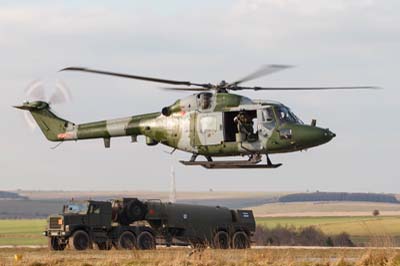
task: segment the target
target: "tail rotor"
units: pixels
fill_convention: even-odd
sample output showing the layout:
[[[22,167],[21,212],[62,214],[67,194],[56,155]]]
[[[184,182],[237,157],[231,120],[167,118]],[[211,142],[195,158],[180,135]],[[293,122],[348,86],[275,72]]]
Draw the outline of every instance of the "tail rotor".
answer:
[[[49,82],[45,82],[41,80],[35,80],[29,84],[25,91],[25,101],[23,106],[32,106],[32,104],[43,102],[51,106],[67,103],[71,101],[72,97],[70,91],[65,83],[61,80],[57,79],[53,90],[49,89],[51,84]],[[33,131],[37,126],[37,124],[32,116],[30,112],[24,112],[24,119],[29,128]]]

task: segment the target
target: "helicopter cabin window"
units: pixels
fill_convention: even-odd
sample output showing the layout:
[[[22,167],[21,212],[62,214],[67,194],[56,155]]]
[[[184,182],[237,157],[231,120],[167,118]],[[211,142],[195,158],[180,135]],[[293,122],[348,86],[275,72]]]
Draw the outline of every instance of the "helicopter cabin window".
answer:
[[[271,129],[275,128],[275,117],[272,109],[271,107],[262,110],[262,121],[266,128]]]
[[[248,130],[254,132],[248,132],[253,135],[255,131],[256,133],[256,129],[254,129],[257,125],[257,112],[254,110],[244,110],[240,111],[224,112],[223,116],[224,126],[224,141],[227,142],[232,142],[236,141],[236,133],[238,133],[238,125],[237,121],[240,116],[245,117],[248,122]]]
[[[212,98],[213,94],[211,93],[199,93],[197,96],[197,104],[199,108],[199,109],[204,110],[209,109],[211,106]]]
[[[207,117],[202,117],[200,120],[200,132],[203,133],[209,132],[212,131],[217,131],[217,121],[216,117],[212,116],[205,116]]]

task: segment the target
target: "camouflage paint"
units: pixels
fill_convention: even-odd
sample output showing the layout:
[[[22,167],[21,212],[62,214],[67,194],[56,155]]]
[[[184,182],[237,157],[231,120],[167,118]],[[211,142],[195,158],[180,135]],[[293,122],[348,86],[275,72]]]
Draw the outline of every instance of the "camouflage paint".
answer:
[[[280,123],[275,112],[276,126],[269,130],[262,127],[260,114],[262,110],[269,107],[275,109],[283,104],[276,102],[260,101],[252,100],[243,96],[227,93],[199,93],[179,100],[169,106],[163,108],[162,112],[157,112],[117,119],[86,123],[77,125],[56,116],[50,109],[48,104],[40,101],[22,104],[16,108],[30,111],[47,139],[51,141],[63,141],[102,138],[108,140],[114,137],[131,136],[135,137],[142,135],[146,137],[146,142],[150,145],[160,143],[174,148],[192,153],[208,156],[231,156],[255,154],[277,153],[298,151],[323,144],[331,140],[335,135],[327,129],[296,123]],[[257,127],[258,140],[254,142],[238,141],[225,142],[223,136],[217,144],[207,145],[203,140],[207,138],[200,128],[199,117],[211,116],[229,111],[242,111],[256,111],[259,123]],[[217,137],[223,135],[224,124],[216,124]],[[283,138],[280,132],[291,132],[290,138]]]

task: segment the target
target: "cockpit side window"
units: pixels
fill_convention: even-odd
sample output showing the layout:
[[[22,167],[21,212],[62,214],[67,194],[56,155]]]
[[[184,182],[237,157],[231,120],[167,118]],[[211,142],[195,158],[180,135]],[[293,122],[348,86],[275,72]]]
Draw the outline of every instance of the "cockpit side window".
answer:
[[[302,121],[295,116],[287,107],[283,106],[280,106],[275,108],[276,113],[278,120],[282,123],[293,123],[302,124]]]

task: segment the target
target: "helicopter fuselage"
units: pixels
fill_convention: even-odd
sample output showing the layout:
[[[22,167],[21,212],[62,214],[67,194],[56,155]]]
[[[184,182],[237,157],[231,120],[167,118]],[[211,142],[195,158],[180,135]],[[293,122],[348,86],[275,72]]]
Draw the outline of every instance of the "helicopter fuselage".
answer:
[[[55,116],[44,102],[36,102],[26,103],[18,108],[29,110],[47,138],[52,141],[61,141],[103,138],[106,147],[110,147],[110,139],[114,137],[131,136],[134,142],[141,135],[145,136],[147,145],[154,145],[160,143],[189,153],[207,156],[230,156],[292,152],[306,149],[323,144],[331,140],[336,135],[329,130],[310,125],[306,125],[291,112],[289,108],[278,102],[256,100],[252,100],[246,97],[229,93],[217,93],[201,92],[181,99],[157,112],[117,119],[86,123],[78,125]],[[241,116],[247,119],[245,131],[241,130],[242,123],[237,118]]]

